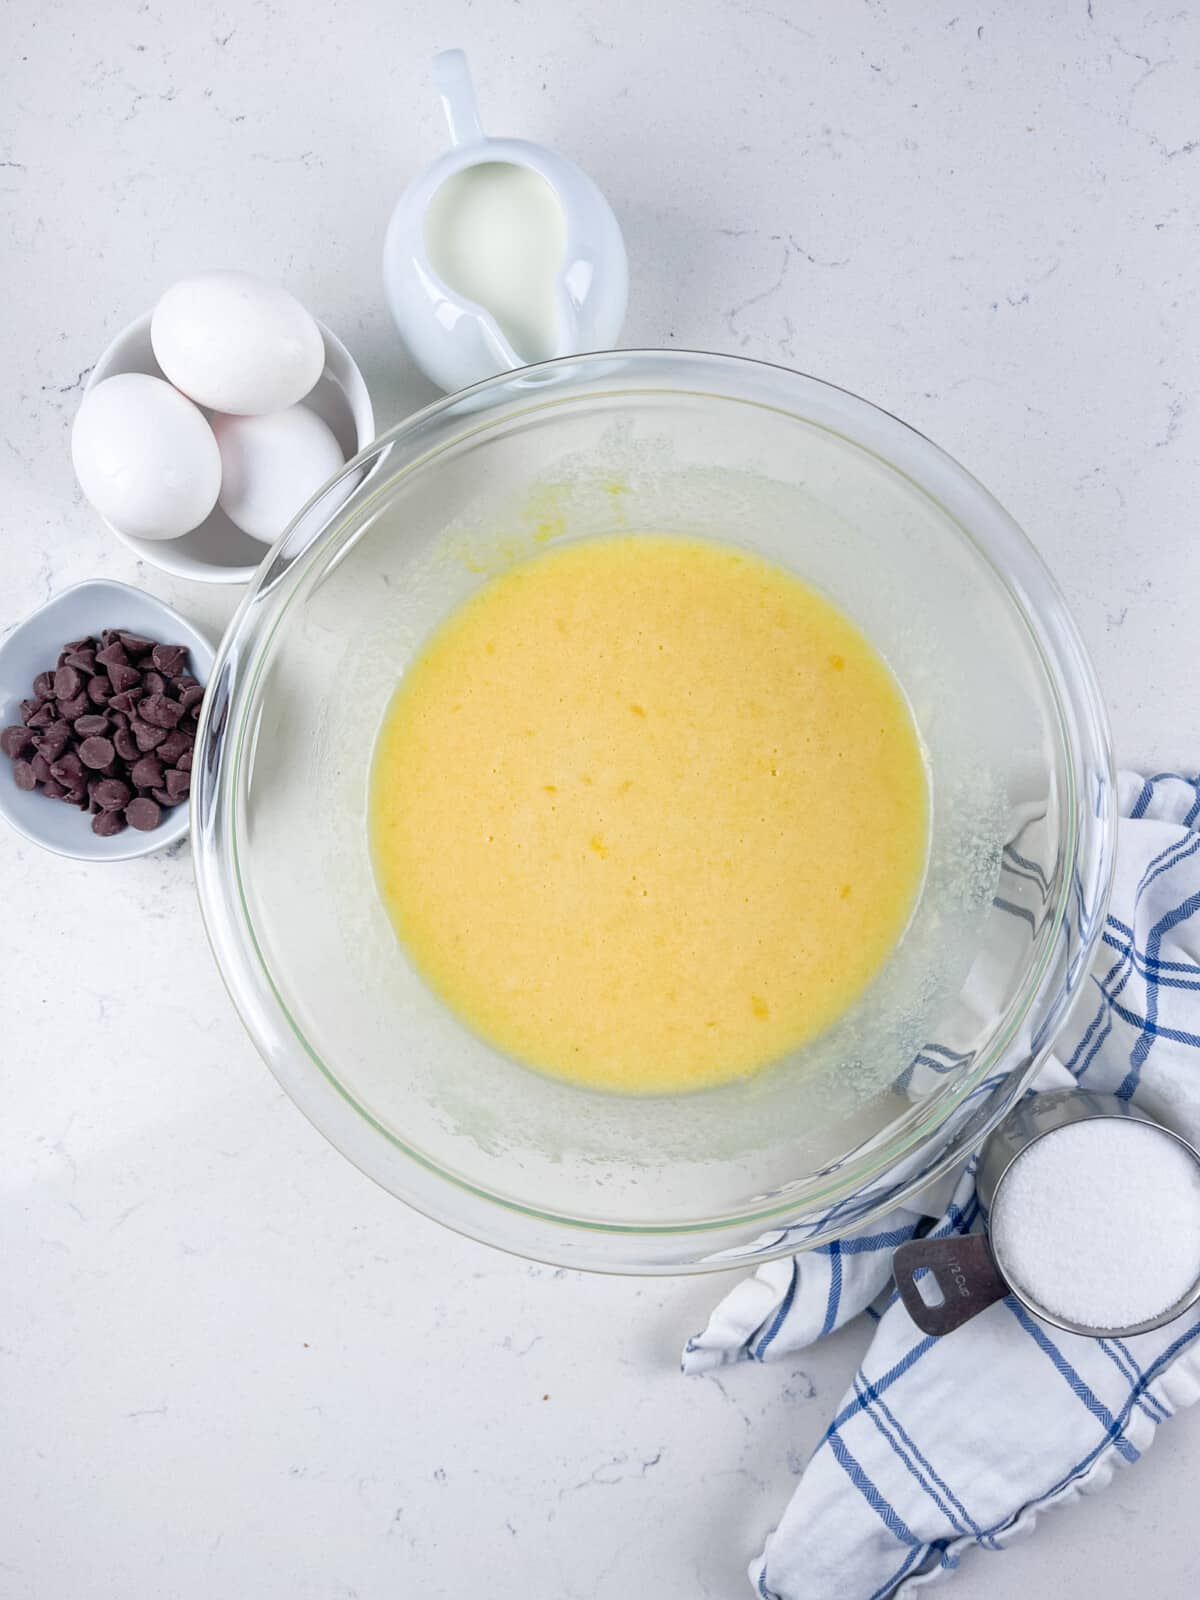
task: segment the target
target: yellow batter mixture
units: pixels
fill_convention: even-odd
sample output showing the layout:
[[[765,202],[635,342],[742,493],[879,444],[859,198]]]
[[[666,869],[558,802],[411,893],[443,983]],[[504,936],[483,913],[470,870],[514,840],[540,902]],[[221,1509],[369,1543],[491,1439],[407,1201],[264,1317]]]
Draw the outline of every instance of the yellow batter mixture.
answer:
[[[478,1033],[522,1062],[585,1085],[623,1091],[671,1092],[711,1086],[751,1073],[824,1029],[862,993],[888,957],[907,921],[923,873],[928,815],[926,775],[908,707],[882,659],[840,611],[781,568],[719,543],[644,534],[583,541],[537,556],[486,584],[443,624],[404,675],[381,730],[371,780],[370,823],[378,883],[401,940],[432,988]]]

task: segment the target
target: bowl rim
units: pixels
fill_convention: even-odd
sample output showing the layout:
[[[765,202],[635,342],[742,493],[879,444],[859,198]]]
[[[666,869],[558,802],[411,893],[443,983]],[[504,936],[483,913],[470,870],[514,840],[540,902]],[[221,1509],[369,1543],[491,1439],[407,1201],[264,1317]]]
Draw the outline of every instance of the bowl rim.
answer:
[[[84,829],[81,833],[81,845],[76,849],[54,841],[27,826],[11,806],[5,785],[0,787],[0,814],[13,829],[34,844],[62,858],[102,864],[140,858],[168,848],[188,835],[190,823],[190,803],[178,806],[160,826],[144,834],[128,828],[103,852],[90,842],[94,836]],[[5,655],[21,636],[44,619],[71,596],[87,591],[115,591],[118,596],[130,596],[160,616],[167,628],[176,628],[186,639],[197,666],[196,676],[205,686],[210,681],[216,654],[213,644],[204,631],[165,602],[142,590],[113,578],[86,579],[58,591],[13,626],[0,642],[0,656]]]
[[[195,862],[203,919],[222,976],[251,1037],[284,1088],[324,1135],[363,1171],[416,1209],[476,1239],[557,1264],[629,1273],[719,1270],[746,1258],[761,1261],[856,1231],[939,1178],[978,1145],[1038,1071],[1099,939],[1112,878],[1116,822],[1111,742],[1095,674],[1062,596],[1029,539],[977,479],[918,430],[846,389],[775,364],[702,351],[635,350],[566,357],[496,377],[435,402],[387,431],[345,469],[365,473],[361,489],[321,526],[302,513],[263,567],[223,641],[201,723]],[[326,551],[340,550],[339,536],[364,523],[374,502],[369,482],[389,463],[388,483],[425,465],[446,447],[515,413],[505,401],[555,404],[581,397],[587,378],[624,375],[624,380],[600,386],[605,395],[667,393],[758,404],[837,434],[876,457],[939,506],[1007,592],[1032,642],[1058,715],[1066,772],[1063,886],[1041,951],[972,1073],[895,1120],[881,1134],[826,1168],[733,1215],[679,1223],[601,1221],[546,1211],[487,1189],[434,1162],[377,1122],[337,1079],[304,1038],[263,960],[240,891],[236,817],[246,745],[245,718],[274,635],[304,580]],[[1092,856],[1077,950],[1066,977],[1049,999],[1030,1054],[1005,1066],[1015,1034],[1042,993],[1078,873],[1081,840],[1089,825]],[[863,1183],[903,1167],[985,1091],[990,1097],[935,1156],[863,1208],[842,1208]],[[785,391],[769,402],[719,386],[721,373]],[[374,1157],[376,1134],[410,1163],[403,1184]],[[795,1222],[813,1202],[842,1213],[837,1224],[809,1231]],[[844,432],[812,414],[823,404],[851,415],[861,431]],[[899,442],[921,457],[921,476],[879,446]],[[984,545],[953,507],[958,500],[990,526]],[[818,1177],[833,1179],[819,1196],[797,1194]],[[676,380],[647,381],[647,368],[670,368]],[[447,422],[453,432],[433,447],[421,448]],[[868,1148],[876,1153],[865,1176],[855,1159]],[[541,1237],[512,1237],[518,1231],[536,1223]],[[1096,780],[1096,795],[1083,795],[1084,776]],[[1089,748],[1079,747],[1079,723]]]

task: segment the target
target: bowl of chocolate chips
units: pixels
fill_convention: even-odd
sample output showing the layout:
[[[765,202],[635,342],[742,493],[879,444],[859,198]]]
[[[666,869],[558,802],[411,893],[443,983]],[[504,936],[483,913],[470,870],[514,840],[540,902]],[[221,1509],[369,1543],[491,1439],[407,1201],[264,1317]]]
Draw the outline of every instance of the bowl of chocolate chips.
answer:
[[[194,738],[213,652],[207,640],[166,604],[116,581],[92,581],[62,592],[10,632],[0,646],[0,814],[30,840],[59,854],[85,860],[125,860],[167,847],[187,834]]]

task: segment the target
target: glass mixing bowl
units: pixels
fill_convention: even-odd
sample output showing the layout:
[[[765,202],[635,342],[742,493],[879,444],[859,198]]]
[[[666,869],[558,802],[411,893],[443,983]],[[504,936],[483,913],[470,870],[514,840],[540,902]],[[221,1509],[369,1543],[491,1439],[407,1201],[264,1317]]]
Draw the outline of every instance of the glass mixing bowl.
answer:
[[[698,1271],[783,1253],[845,1235],[938,1177],[982,1139],[1029,1082],[1087,968],[1107,907],[1115,829],[1109,737],[1092,670],[1061,597],[1021,531],[981,486],[932,443],[858,397],[787,370],[724,356],[644,351],[574,357],[497,378],[436,404],[384,435],[306,509],[267,559],[226,637],[208,690],[192,782],[196,864],[203,914],[218,962],[244,1023],[282,1085],[320,1130],[368,1175],[423,1212],[481,1240],[557,1264],[629,1272]],[[365,824],[373,739],[400,674],[437,622],[491,575],[553,543],[619,530],[707,534],[777,560],[830,595],[882,651],[908,695],[927,753],[933,799],[929,864],[921,897],[901,946],[860,1003],[825,1035],[751,1079],[698,1094],[654,1097],[607,1095],[552,1080],[500,1055],[439,1003],[410,965],[375,891]]]

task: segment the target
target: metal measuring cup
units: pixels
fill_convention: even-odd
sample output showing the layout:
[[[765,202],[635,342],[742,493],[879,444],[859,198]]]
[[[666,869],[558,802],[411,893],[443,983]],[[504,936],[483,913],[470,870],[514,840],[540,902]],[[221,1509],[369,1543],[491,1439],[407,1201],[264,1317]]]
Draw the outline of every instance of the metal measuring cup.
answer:
[[[986,1222],[983,1233],[913,1240],[898,1248],[893,1259],[894,1276],[901,1299],[918,1329],[934,1336],[949,1333],[1010,1294],[1042,1321],[1064,1331],[1092,1338],[1123,1337],[1153,1331],[1174,1320],[1200,1301],[1200,1278],[1182,1298],[1151,1319],[1121,1328],[1096,1328],[1074,1323],[1039,1306],[1011,1280],[990,1236],[989,1219],[1006,1178],[1017,1160],[1031,1144],[1072,1123],[1099,1118],[1129,1118],[1146,1123],[1185,1149],[1200,1170],[1200,1153],[1189,1142],[1114,1096],[1071,1087],[1024,1097],[991,1134],[981,1152],[976,1175],[976,1189]],[[921,1289],[933,1277],[941,1302],[932,1305]]]

